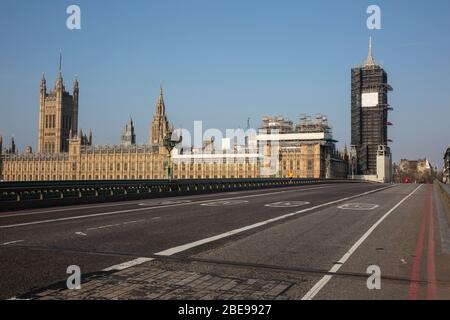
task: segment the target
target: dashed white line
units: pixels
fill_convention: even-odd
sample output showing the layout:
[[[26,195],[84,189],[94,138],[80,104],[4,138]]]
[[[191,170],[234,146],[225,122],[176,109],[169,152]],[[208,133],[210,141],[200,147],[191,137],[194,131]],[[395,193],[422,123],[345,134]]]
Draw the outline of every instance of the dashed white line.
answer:
[[[420,185],[401,200],[393,207],[387,212],[370,228],[366,232],[343,256],[340,260],[335,263],[325,276],[318,281],[305,295],[301,300],[312,300],[320,291],[332,278],[333,276],[344,264],[358,248],[384,220],[395,210],[404,202],[416,192],[422,185]]]
[[[124,221],[123,225],[133,224],[136,223],[143,222],[146,220],[144,219],[140,219],[142,220],[137,220],[125,222]]]
[[[154,258],[151,258],[141,257],[136,259],[119,264],[103,269],[102,271],[116,271],[123,270],[127,268],[142,264],[146,262],[148,262],[154,260]]]
[[[95,230],[104,229],[108,228],[115,227],[132,224],[145,221],[145,219],[140,219],[142,220],[137,220],[131,221],[115,224],[106,225],[95,227],[87,228],[86,230],[90,231],[91,230]]]
[[[22,242],[25,240],[16,240],[14,241],[13,241],[2,243],[3,246]]]

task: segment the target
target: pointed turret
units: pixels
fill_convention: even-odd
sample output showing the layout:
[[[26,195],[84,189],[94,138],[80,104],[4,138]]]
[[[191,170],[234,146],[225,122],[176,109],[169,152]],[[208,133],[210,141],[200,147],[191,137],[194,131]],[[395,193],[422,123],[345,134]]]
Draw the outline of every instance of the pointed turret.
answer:
[[[42,73],[42,76],[40,85],[40,89],[41,93],[46,93],[46,84],[45,73]]]
[[[169,131],[169,124],[165,112],[165,105],[164,101],[163,88],[161,83],[160,88],[160,93],[156,105],[156,112],[153,117],[152,125],[150,133],[150,144],[162,146],[164,138],[165,138]]]
[[[16,146],[14,138],[14,136],[12,136],[11,139],[10,148],[10,152],[11,154],[15,154],[16,152]]]
[[[369,41],[369,46],[368,55],[367,59],[365,63],[365,66],[375,66],[375,63],[372,50],[372,39],[370,36]]]
[[[93,141],[93,134],[91,128],[89,132],[88,144],[91,146]]]
[[[125,126],[125,128],[122,135],[121,136],[121,145],[129,146],[130,145],[135,145],[136,141],[136,137],[134,128],[134,124],[131,115],[128,122]]]
[[[62,72],[62,53],[60,49],[59,62],[59,64],[58,73],[55,86],[57,90],[58,89],[62,89],[64,88]]]
[[[73,82],[73,93],[76,93],[74,92],[78,93],[79,87],[78,77],[76,74]]]
[[[159,95],[156,107],[156,111],[158,115],[164,115],[165,113],[165,107],[163,95],[163,91],[162,82],[160,85],[160,95]]]

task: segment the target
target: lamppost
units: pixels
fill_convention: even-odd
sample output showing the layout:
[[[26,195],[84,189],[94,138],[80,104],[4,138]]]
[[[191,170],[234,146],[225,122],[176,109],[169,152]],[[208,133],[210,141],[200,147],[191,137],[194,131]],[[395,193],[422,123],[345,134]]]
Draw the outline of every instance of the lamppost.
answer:
[[[173,176],[172,166],[171,153],[174,148],[177,144],[181,143],[182,139],[182,136],[179,137],[178,140],[173,140],[172,137],[172,132],[169,132],[166,136],[163,141],[164,146],[168,152],[168,157],[167,174],[167,178],[168,180],[172,180]]]

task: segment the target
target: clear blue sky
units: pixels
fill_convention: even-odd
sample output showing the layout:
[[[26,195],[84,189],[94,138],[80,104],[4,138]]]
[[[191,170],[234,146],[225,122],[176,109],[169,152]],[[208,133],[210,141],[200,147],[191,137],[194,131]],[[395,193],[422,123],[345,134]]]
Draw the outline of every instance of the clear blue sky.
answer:
[[[66,86],[70,87],[75,74],[80,78],[80,126],[85,130],[93,129],[95,144],[116,144],[129,115],[134,117],[138,143],[146,143],[160,81],[164,84],[167,110],[170,121],[176,126],[191,128],[193,120],[203,120],[205,126],[222,129],[246,126],[246,119],[250,116],[252,126],[258,126],[262,115],[281,114],[296,121],[300,113],[322,113],[328,115],[340,146],[350,142],[350,68],[366,59],[368,38],[373,36],[375,58],[387,71],[394,90],[390,95],[390,103],[395,109],[390,118],[394,125],[390,130],[394,159],[428,157],[434,165],[441,166],[443,150],[450,144],[450,1],[355,1],[324,1],[198,0],[130,1],[0,0],[0,132],[6,141],[13,134],[21,150],[27,145],[36,146],[39,102],[39,82],[42,72],[46,73],[48,86],[53,86],[57,70],[59,49],[63,49],[63,72]],[[69,31],[66,27],[66,7],[71,4],[79,4],[82,12],[82,31]],[[366,7],[371,4],[380,5],[382,12],[382,30],[369,31],[366,27]]]

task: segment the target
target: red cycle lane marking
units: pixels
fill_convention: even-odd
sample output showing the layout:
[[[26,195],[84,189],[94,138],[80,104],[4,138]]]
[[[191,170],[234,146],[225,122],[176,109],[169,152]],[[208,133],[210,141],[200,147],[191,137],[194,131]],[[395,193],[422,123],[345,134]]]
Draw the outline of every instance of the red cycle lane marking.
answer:
[[[428,201],[429,205],[428,204],[429,212],[429,220],[428,243],[428,249],[427,270],[427,274],[428,278],[427,285],[427,299],[432,300],[437,299],[436,292],[436,286],[435,263],[435,253],[434,230],[434,218],[433,214],[432,191],[432,187],[430,184],[429,191],[430,189]]]
[[[413,265],[411,275],[411,280],[408,298],[410,300],[417,300],[419,291],[420,269],[424,244],[425,233],[428,213],[427,208],[427,202],[426,200],[422,210],[422,218],[418,236],[416,244],[415,256],[413,260]]]

